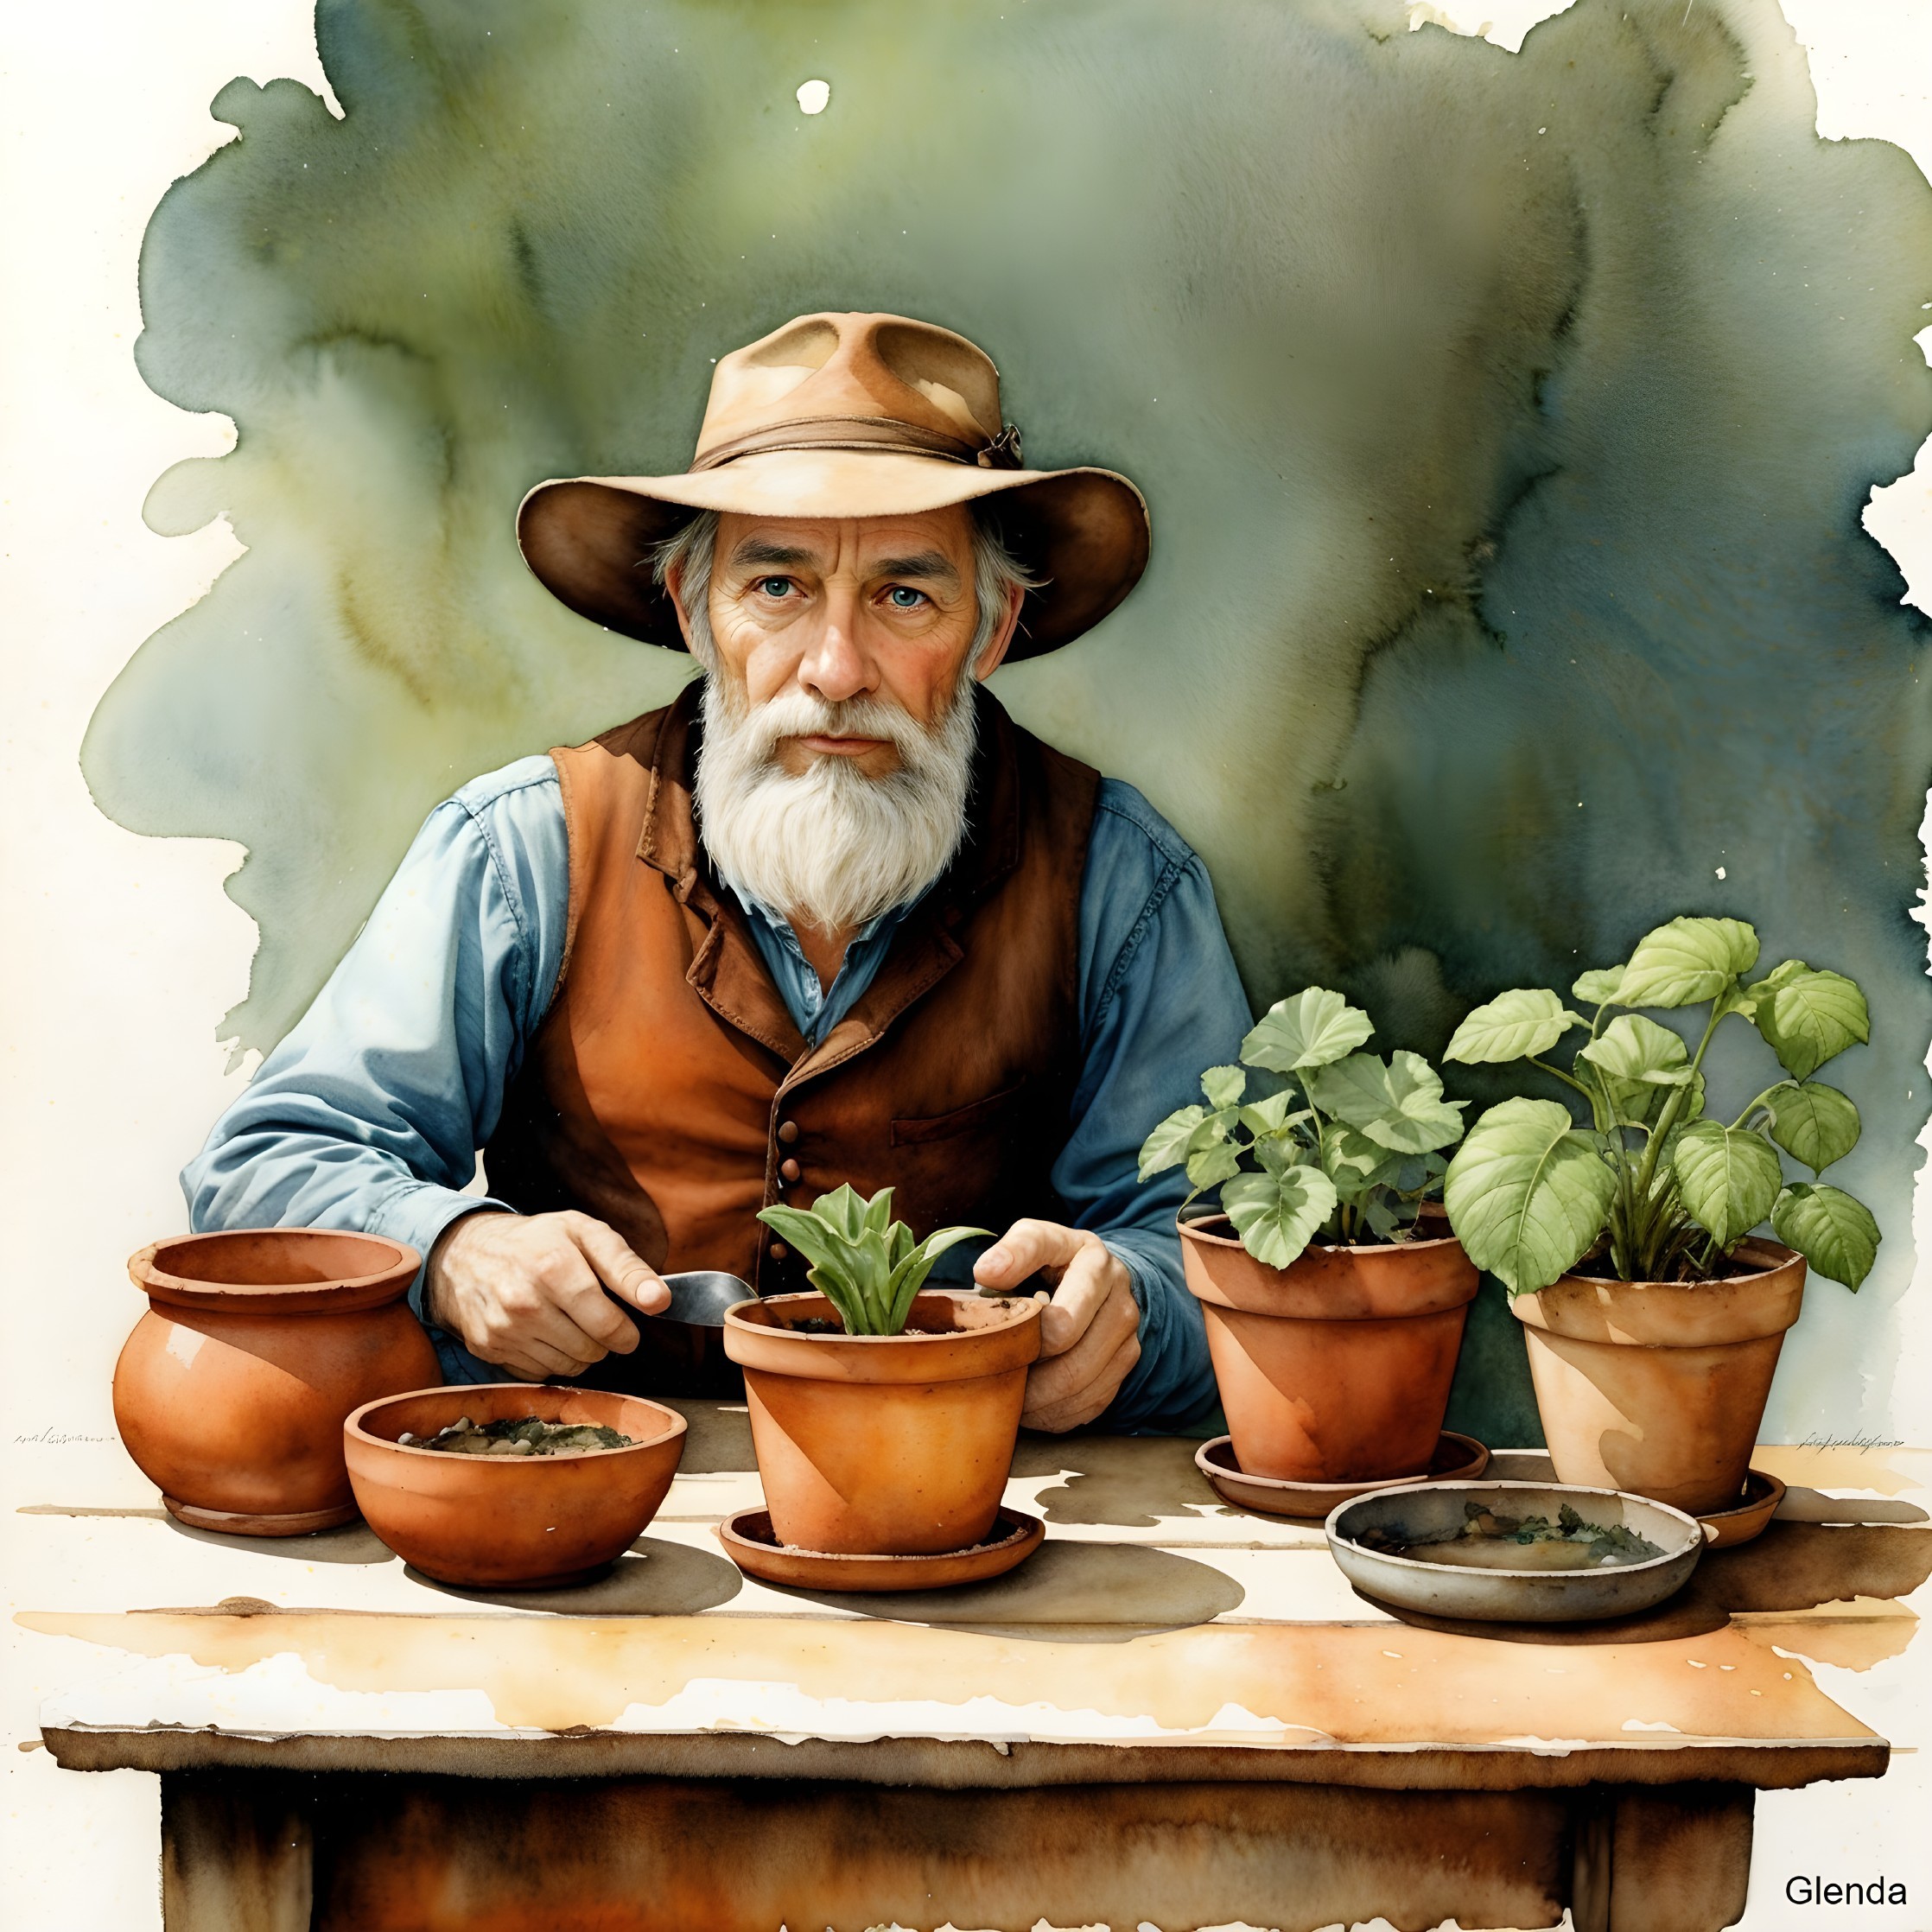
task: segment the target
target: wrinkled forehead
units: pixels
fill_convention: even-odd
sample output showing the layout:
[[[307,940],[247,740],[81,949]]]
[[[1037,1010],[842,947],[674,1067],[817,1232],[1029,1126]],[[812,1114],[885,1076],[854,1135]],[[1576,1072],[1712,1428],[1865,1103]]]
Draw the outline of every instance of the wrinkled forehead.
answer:
[[[852,519],[796,519],[721,512],[715,554],[724,569],[785,568],[825,575],[835,574],[966,576],[969,571],[972,524],[969,511],[956,504],[934,511]]]

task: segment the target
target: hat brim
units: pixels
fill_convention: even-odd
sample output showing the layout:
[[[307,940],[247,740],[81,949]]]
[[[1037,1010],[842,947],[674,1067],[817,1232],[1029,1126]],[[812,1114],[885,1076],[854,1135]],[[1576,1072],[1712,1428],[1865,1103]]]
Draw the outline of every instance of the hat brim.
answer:
[[[1098,623],[1127,596],[1146,569],[1150,543],[1147,510],[1140,492],[1124,476],[1093,467],[1046,472],[985,469],[893,452],[787,449],[746,456],[712,470],[664,477],[587,477],[548,480],[531,490],[519,508],[517,532],[524,556],[537,578],[569,609],[623,635],[670,648],[684,648],[673,606],[654,577],[651,550],[700,510],[783,518],[849,518],[913,513],[999,497],[1001,529],[1020,560],[1044,585],[1028,594],[1007,659],[1021,659],[1059,647]]]

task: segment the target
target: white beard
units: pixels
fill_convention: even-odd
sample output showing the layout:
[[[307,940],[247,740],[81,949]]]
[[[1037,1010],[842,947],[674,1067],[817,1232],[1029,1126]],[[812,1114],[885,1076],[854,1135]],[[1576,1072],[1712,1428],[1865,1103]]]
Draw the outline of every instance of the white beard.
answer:
[[[834,704],[793,688],[756,707],[747,707],[714,675],[707,677],[702,701],[703,735],[696,778],[695,804],[702,838],[720,877],[736,892],[801,925],[845,932],[921,896],[944,873],[962,839],[976,730],[970,670],[966,671],[940,721],[928,731],[898,706],[867,697]],[[773,760],[781,740],[814,734],[877,738],[894,744],[899,762],[888,776],[868,779],[844,757],[816,756],[805,773],[792,777]]]

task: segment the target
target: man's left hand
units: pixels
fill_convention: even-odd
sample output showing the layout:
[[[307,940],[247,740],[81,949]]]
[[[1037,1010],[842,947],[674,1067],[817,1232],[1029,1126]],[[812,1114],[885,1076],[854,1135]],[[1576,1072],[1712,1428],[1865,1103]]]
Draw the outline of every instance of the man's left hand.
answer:
[[[1010,1293],[1037,1273],[1054,1285],[1040,1320],[1042,1355],[1029,1370],[1021,1423],[1029,1428],[1058,1433],[1090,1422],[1108,1406],[1140,1357],[1139,1312],[1126,1267],[1096,1234],[1063,1225],[1026,1218],[1018,1222],[975,1263],[975,1280],[984,1288]]]

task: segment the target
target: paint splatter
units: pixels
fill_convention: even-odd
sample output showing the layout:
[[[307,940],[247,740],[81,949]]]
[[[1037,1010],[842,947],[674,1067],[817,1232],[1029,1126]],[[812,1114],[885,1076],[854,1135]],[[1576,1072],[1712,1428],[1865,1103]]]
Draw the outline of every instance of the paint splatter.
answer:
[[[1682,909],[1755,917],[1768,947],[1855,974],[1872,996],[1873,1045],[1843,1063],[1867,1132],[1843,1174],[1885,1226],[1880,1272],[1856,1301],[1821,1283],[1771,1413],[1774,1434],[1884,1411],[1922,1103],[1891,1071],[1922,1061],[1932,1020],[1912,902],[1932,730],[1920,683],[1923,627],[1859,516],[1872,487],[1908,469],[1932,421],[1932,384],[1913,339],[1932,277],[1932,191],[1896,148],[1819,140],[1804,55],[1770,0],[1585,0],[1530,32],[1519,54],[1409,22],[1392,0],[1183,9],[1149,0],[980,11],[853,0],[812,9],[547,0],[323,0],[318,44],[345,118],[292,81],[232,83],[215,105],[243,137],[169,192],[143,249],[142,372],[164,397],[237,419],[237,449],[170,471],[148,506],[156,530],[185,532],[226,511],[249,553],[139,652],[99,708],[83,761],[103,809],[139,831],[240,839],[251,855],[230,888],[263,931],[249,999],[227,1020],[245,1045],[278,1038],[341,953],[423,813],[468,775],[661,702],[688,666],[574,619],[524,574],[512,537],[515,502],[543,476],[681,467],[716,355],[812,307],[893,308],[942,320],[992,350],[1034,460],[1111,463],[1146,486],[1157,533],[1148,581],[1099,632],[998,683],[1025,722],[1145,789],[1207,855],[1251,992],[1264,998],[1319,977],[1368,1002],[1387,1041],[1436,1047],[1471,1000],[1620,957],[1633,934]],[[1497,1439],[1535,1439],[1513,1323],[1482,1305],[1453,1420]],[[837,111],[810,113],[798,77],[823,77]]]

